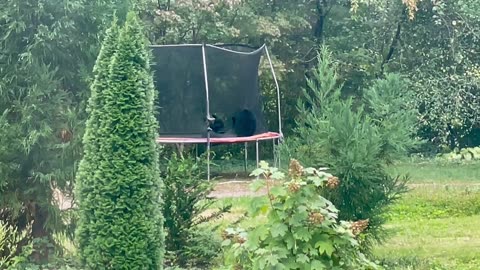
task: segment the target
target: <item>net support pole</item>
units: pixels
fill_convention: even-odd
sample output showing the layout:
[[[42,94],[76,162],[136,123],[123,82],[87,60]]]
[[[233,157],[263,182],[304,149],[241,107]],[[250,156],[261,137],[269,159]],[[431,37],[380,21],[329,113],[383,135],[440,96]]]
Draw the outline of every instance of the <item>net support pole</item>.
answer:
[[[282,129],[281,107],[281,101],[280,90],[278,82],[270,56],[267,46],[265,46],[265,50],[267,58],[269,62],[270,67],[274,81],[276,88],[277,96],[277,100],[278,120],[278,126],[280,135],[283,136]]]
[[[256,140],[256,163],[258,169],[259,166],[259,142],[260,141]]]
[[[283,138],[282,126],[281,109],[281,99],[280,90],[278,82],[270,56],[267,46],[265,46],[265,50],[267,58],[269,62],[270,67],[274,81],[276,88],[277,96],[277,100],[278,120],[278,126],[280,137],[277,142],[278,144],[281,142],[281,138],[282,138]],[[281,167],[280,159],[281,160],[280,152],[279,152],[277,148],[278,169],[279,168]]]
[[[212,121],[210,113],[209,94],[208,76],[207,71],[206,57],[205,44],[202,44],[202,51],[203,65],[204,77],[206,96],[206,101],[207,133],[207,180],[210,181],[211,175],[210,162],[210,158],[211,150],[210,135],[211,130],[209,126],[209,122]]]

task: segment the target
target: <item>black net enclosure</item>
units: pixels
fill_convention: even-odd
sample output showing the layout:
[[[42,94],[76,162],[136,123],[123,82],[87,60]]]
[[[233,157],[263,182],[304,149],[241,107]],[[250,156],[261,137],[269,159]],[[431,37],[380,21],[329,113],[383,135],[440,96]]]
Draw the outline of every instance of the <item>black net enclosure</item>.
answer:
[[[264,46],[257,48],[243,46],[209,45],[196,44],[192,45],[156,45],[151,47],[153,55],[154,84],[158,94],[157,107],[160,137],[206,138],[209,129],[211,138],[245,137],[256,135],[267,132],[264,116],[262,112],[262,101],[259,89],[258,78],[258,70],[261,58],[264,52]]]

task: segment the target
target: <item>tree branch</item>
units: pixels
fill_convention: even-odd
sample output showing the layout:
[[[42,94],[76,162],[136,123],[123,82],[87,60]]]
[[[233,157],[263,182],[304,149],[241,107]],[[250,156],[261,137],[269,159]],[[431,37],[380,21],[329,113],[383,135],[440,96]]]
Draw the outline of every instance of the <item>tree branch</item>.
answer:
[[[394,37],[392,39],[388,52],[383,58],[380,69],[380,73],[383,74],[384,72],[385,64],[386,64],[391,60],[401,38],[401,33],[402,25],[404,18],[406,14],[405,10],[404,10],[400,19],[398,23],[397,22],[397,26]]]

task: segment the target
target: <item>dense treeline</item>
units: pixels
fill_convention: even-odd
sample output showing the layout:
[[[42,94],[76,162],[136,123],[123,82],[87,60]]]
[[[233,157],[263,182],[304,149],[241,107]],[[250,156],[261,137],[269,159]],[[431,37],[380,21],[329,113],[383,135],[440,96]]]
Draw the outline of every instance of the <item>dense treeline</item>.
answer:
[[[38,241],[34,259],[40,261],[48,258],[53,233],[61,231],[72,233],[67,216],[69,209],[62,208],[56,201],[58,191],[71,196],[78,161],[81,157],[81,143],[86,117],[85,108],[90,91],[91,73],[105,29],[109,26],[114,13],[122,20],[130,5],[139,13],[145,25],[146,34],[152,43],[247,43],[251,45],[269,44],[281,84],[284,123],[286,135],[294,129],[297,113],[296,102],[317,59],[317,49],[326,44],[338,65],[339,79],[343,85],[342,96],[363,97],[362,89],[368,89],[375,80],[394,72],[409,78],[409,87],[414,93],[407,105],[418,110],[418,136],[429,142],[422,151],[436,152],[443,148],[463,147],[480,144],[480,2],[473,0],[454,1],[432,0],[389,0],[385,1],[339,0],[230,0],[226,1],[212,0],[161,0],[157,1],[143,0],[62,1],[58,0],[8,0],[0,3],[0,219],[26,234],[18,242],[20,248],[33,239],[45,239],[49,241]],[[271,126],[276,127],[274,86],[265,66],[262,70],[262,89],[267,101],[265,108]],[[0,257],[22,252],[18,250],[0,250]]]

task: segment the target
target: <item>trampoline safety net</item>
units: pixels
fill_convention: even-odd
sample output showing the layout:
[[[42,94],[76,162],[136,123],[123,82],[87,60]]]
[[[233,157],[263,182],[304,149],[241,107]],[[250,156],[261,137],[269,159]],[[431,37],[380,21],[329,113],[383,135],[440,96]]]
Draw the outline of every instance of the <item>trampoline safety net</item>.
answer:
[[[263,46],[257,49],[213,46],[205,44],[205,51],[208,82],[208,98],[206,92],[202,45],[166,45],[164,46],[152,46],[154,79],[155,87],[158,93],[157,104],[158,119],[160,128],[159,133],[160,137],[167,137],[206,138],[208,125],[213,128],[211,137],[234,137],[256,135],[267,131],[262,109],[262,101],[258,86],[258,70],[261,57],[263,53]],[[209,101],[210,115],[216,117],[215,121],[207,122],[207,100]],[[243,134],[248,129],[244,135],[238,130],[243,125]],[[248,118],[247,125],[244,118]]]

